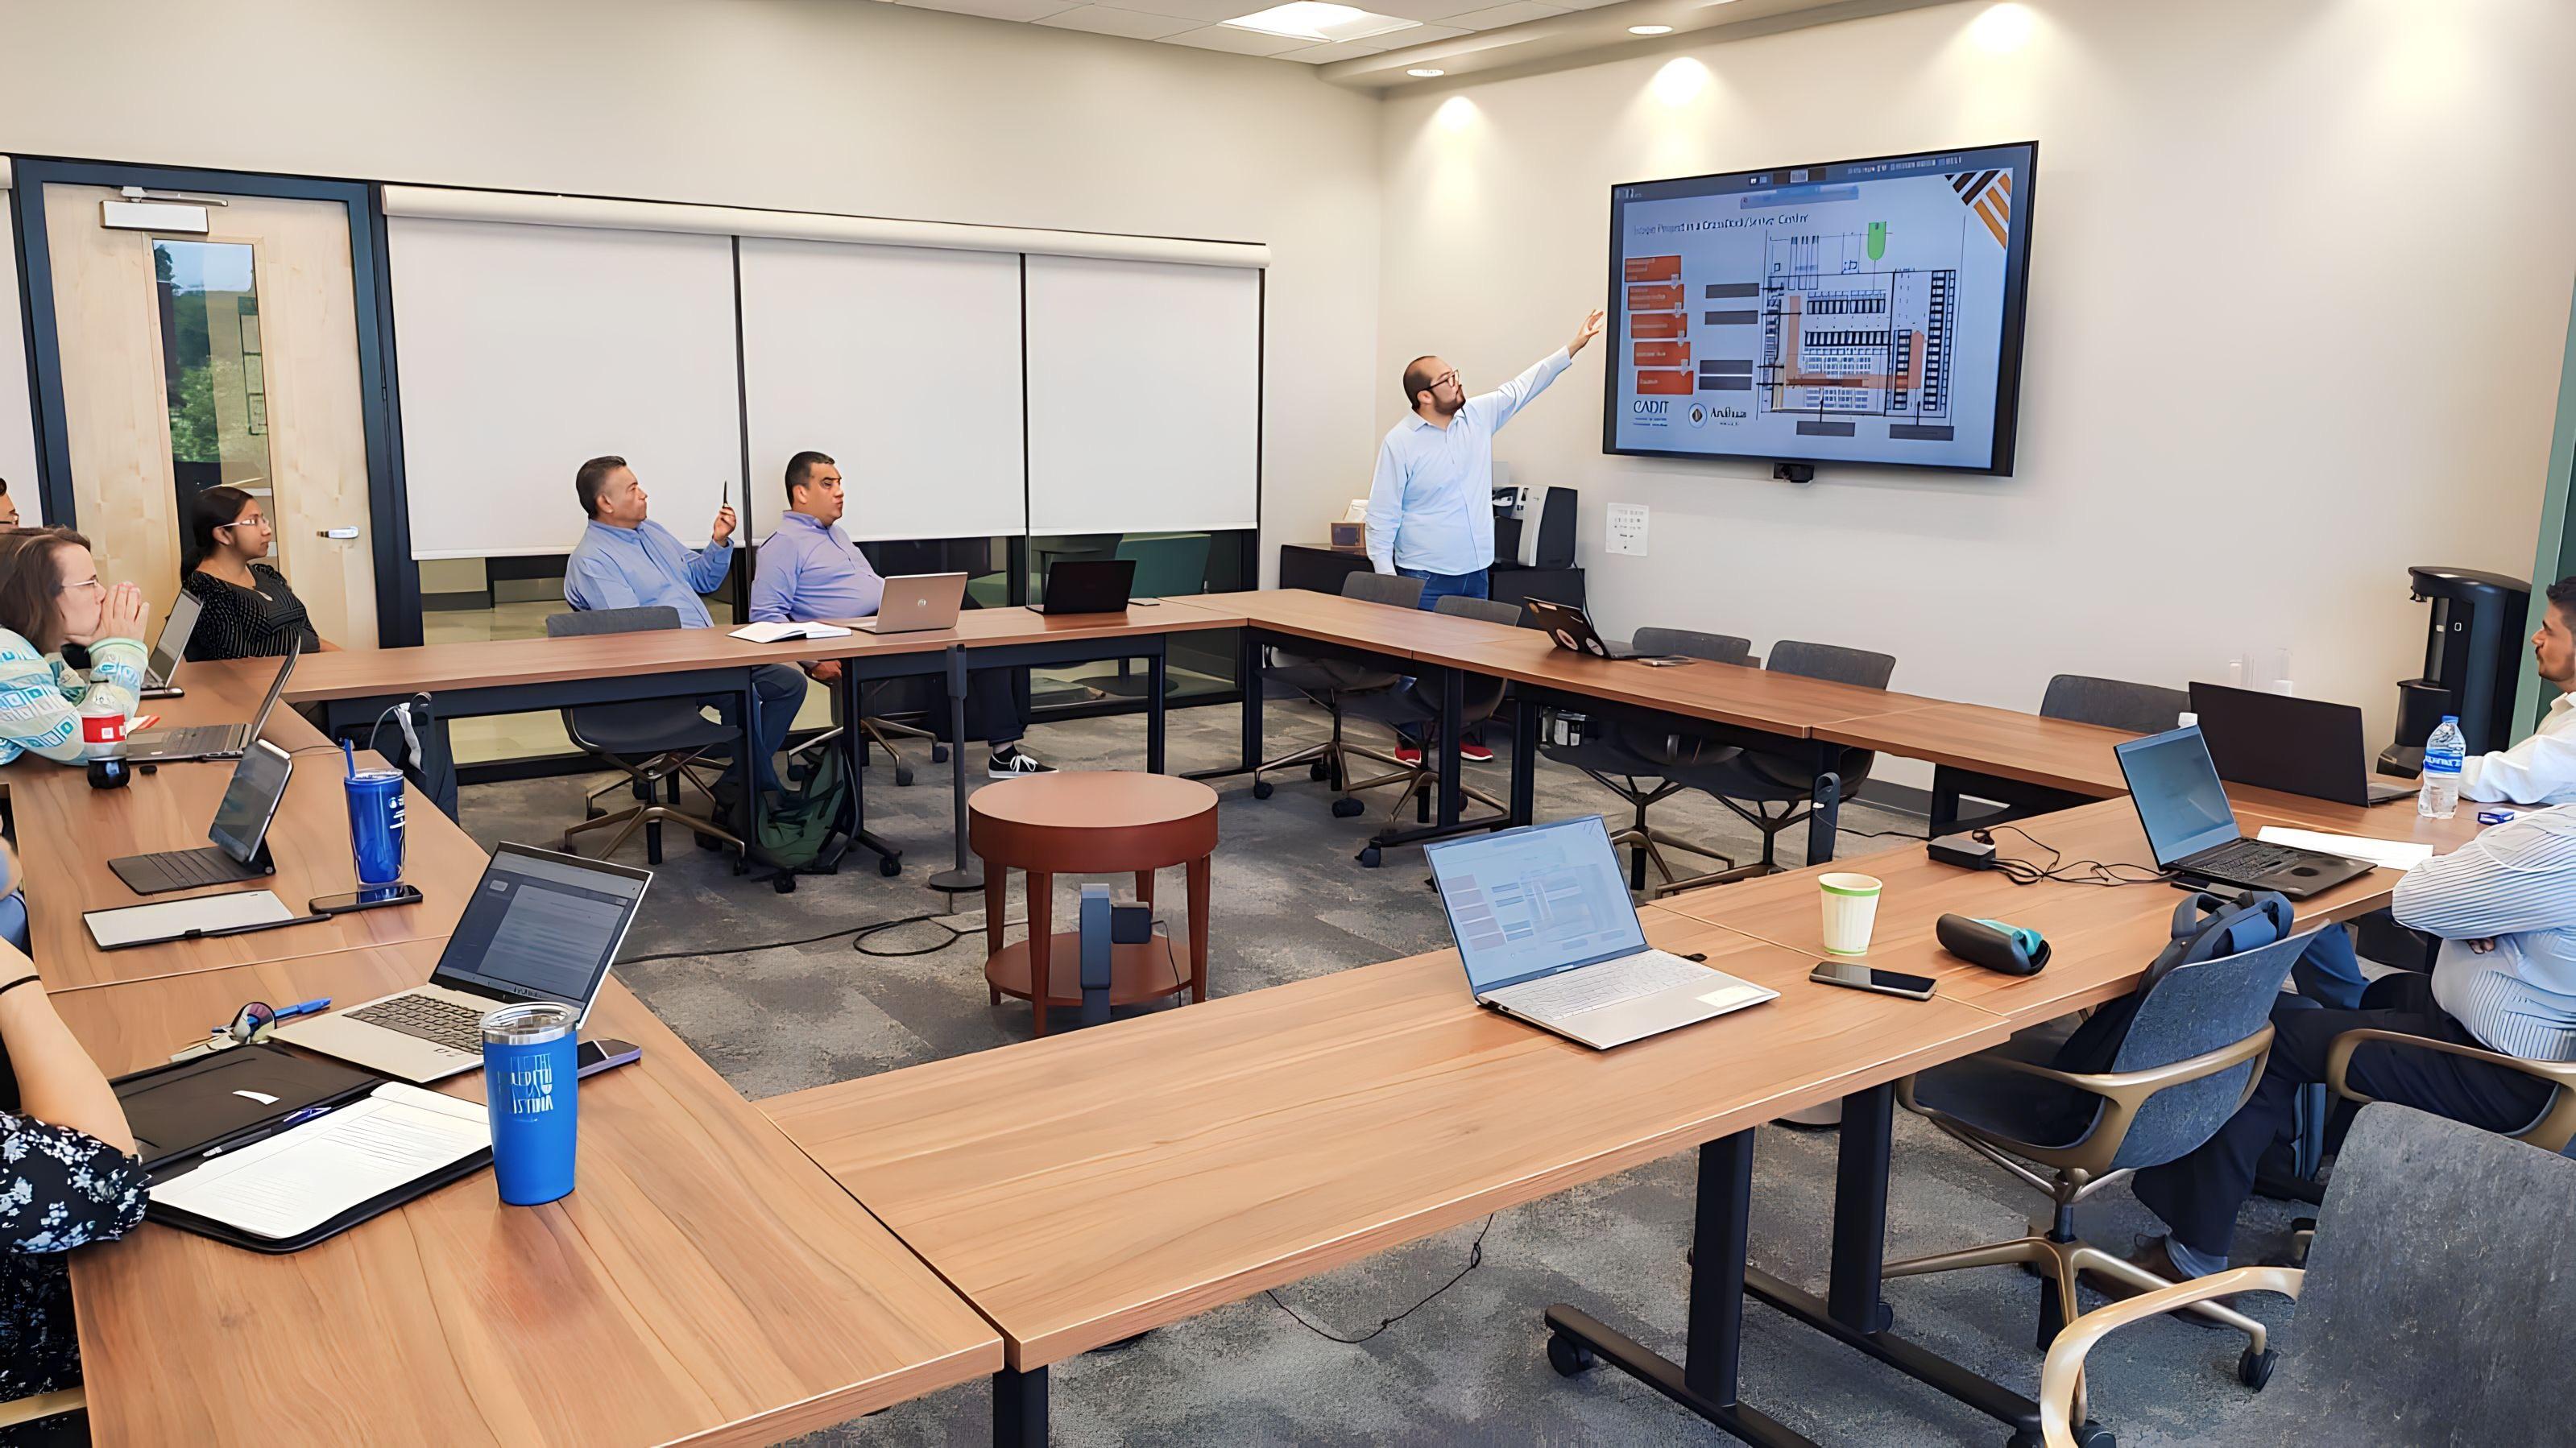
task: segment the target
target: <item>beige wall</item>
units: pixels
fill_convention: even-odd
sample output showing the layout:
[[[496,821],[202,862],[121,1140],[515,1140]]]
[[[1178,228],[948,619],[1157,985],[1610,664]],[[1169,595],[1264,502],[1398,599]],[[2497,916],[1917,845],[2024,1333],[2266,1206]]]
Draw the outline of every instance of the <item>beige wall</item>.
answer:
[[[14,80],[0,91],[0,151],[999,224],[1268,242],[1265,524],[1274,539],[1316,536],[1366,474],[1375,421],[1365,363],[1374,351],[1378,203],[1376,102],[1323,84],[1306,67],[847,0],[389,0],[226,0],[214,24],[204,7],[149,0],[123,5],[14,5],[7,22]],[[1018,406],[1017,390],[961,380],[960,427],[982,406]],[[207,75],[239,77],[217,97],[206,92]]]
[[[2393,718],[2393,681],[2419,671],[2426,610],[2407,601],[2404,567],[2437,562],[2528,573],[2576,262],[2576,5],[2553,0],[2043,0],[2024,6],[1954,5],[1403,98],[1387,105],[1379,380],[1417,352],[1438,351],[1489,386],[1558,344],[1575,314],[1603,300],[1608,188],[1623,181],[2035,137],[2041,143],[2018,476],[1998,479],[1829,467],[1806,489],[1770,481],[1768,466],[1610,458],[1600,452],[1601,359],[1589,356],[1498,440],[1519,481],[1578,486],[1593,595],[1612,630],[1667,622],[1773,640],[1796,636],[1894,651],[1898,688],[2030,709],[2052,671],[2093,672],[2171,684],[2215,676],[2230,653],[2287,646],[2301,693],[2364,704],[2379,739]],[[1602,557],[1605,503],[1651,507],[1649,557]],[[1370,390],[1383,428],[1401,406],[1390,384]]]

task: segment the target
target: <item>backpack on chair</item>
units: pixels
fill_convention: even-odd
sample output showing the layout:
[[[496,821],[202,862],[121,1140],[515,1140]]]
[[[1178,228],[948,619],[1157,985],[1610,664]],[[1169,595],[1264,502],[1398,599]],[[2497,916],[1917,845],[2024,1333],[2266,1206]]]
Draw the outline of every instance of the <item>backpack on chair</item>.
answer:
[[[2140,1006],[2153,987],[2176,969],[2273,944],[2292,933],[2296,914],[2287,898],[2268,890],[2232,898],[2209,892],[2195,893],[2178,905],[2172,917],[2169,940],[2130,995],[2097,1008],[2061,1045],[2050,1064],[2057,1070],[2089,1075],[2109,1072]]]
[[[751,846],[762,860],[786,873],[804,869],[818,859],[841,829],[850,800],[850,786],[840,749],[820,750],[811,769],[799,783],[773,791],[760,791]]]

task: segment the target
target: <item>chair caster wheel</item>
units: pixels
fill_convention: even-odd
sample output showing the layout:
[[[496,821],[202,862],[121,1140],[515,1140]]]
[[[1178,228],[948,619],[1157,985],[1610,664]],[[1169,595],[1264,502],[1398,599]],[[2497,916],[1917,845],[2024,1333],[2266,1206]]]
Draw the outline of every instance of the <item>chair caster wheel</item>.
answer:
[[[2072,1433],[2079,1448],[2116,1448],[2116,1440],[2112,1433],[2097,1424],[2087,1424],[2076,1427]],[[2042,1438],[2036,1433],[2017,1432],[2007,1440],[2006,1448],[2043,1448]]]
[[[772,878],[773,891],[782,895],[795,893],[797,886],[796,876],[792,873],[782,873]]]
[[[1351,818],[1361,816],[1365,811],[1365,804],[1357,798],[1346,797],[1334,800],[1331,806],[1331,814],[1337,818]]]
[[[1251,789],[1252,796],[1257,800],[1267,800],[1275,794],[1275,786],[1268,780],[1256,780]]]
[[[950,755],[949,747],[944,744],[934,744],[931,750],[931,759],[933,763],[946,763]]]
[[[572,836],[567,833],[561,840],[559,848],[560,852],[566,854],[577,854]]]
[[[1546,1351],[1550,1366],[1560,1377],[1571,1378],[1579,1376],[1597,1366],[1598,1359],[1590,1347],[1572,1338],[1552,1332],[1548,1339]]]
[[[1365,868],[1375,869],[1380,866],[1382,857],[1379,847],[1372,845],[1361,850],[1356,858],[1358,863]]]
[[[2260,1391],[2266,1386],[2277,1363],[2277,1352],[2269,1349],[2257,1355],[2249,1348],[2241,1352],[2237,1368],[2239,1382],[2251,1390]]]
[[[902,868],[899,858],[894,856],[881,856],[878,865],[878,872],[882,877],[893,878],[900,875]]]
[[[910,787],[914,781],[914,772],[910,766],[904,765],[897,768],[895,772],[895,781],[899,787]]]
[[[1316,782],[1326,781],[1330,775],[1330,768],[1327,762],[1319,759],[1310,763],[1309,770],[1310,779]]]

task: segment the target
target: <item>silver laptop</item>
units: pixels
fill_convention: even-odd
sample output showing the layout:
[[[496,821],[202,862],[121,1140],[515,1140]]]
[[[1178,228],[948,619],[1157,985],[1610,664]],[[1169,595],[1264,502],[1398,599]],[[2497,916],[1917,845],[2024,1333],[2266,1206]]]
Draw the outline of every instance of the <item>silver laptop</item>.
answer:
[[[301,637],[292,640],[260,708],[248,726],[239,724],[191,726],[150,730],[130,736],[127,748],[128,761],[160,763],[239,759],[245,751],[249,741],[260,737],[271,711],[276,707],[301,651]]]
[[[141,697],[146,699],[181,696],[185,692],[175,687],[176,669],[183,660],[202,610],[202,603],[196,595],[182,591],[174,602],[149,659]]]
[[[957,572],[921,575],[895,576],[884,579],[880,610],[874,617],[857,621],[858,629],[885,634],[953,628],[958,618],[968,574]]]
[[[1648,946],[1602,819],[1592,816],[1425,847],[1472,991],[1479,1004],[1603,1050],[1777,998],[1777,992]]]
[[[481,1065],[481,1017],[500,1006],[534,1000],[573,1004],[585,1022],[652,876],[650,871],[507,843],[496,850],[426,986],[279,1026],[276,1038],[413,1082],[428,1083]]]

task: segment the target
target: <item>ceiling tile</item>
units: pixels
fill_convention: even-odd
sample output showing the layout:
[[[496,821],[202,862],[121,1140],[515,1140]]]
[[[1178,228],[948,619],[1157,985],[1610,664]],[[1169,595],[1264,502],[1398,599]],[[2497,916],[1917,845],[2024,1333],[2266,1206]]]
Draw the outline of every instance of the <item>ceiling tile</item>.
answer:
[[[1286,51],[1312,47],[1306,41],[1217,25],[1165,37],[1165,42],[1255,56],[1277,56]]]
[[[1424,25],[1357,41],[1319,45],[1280,53],[1280,58],[1318,64],[1376,54],[1386,51],[1471,34],[1468,30],[1442,25]]]
[[[1154,40],[1200,28],[1200,23],[1189,19],[1096,5],[1084,5],[1043,18],[1035,23],[1051,27],[1074,29],[1099,34],[1144,40]]]
[[[1504,4],[1444,17],[1445,25],[1480,31],[1492,29],[1570,12],[1569,7],[1532,0],[1513,0]]]
[[[1032,21],[1076,7],[1080,0],[901,0],[906,8],[930,9],[1010,21]]]
[[[1423,21],[1437,21],[1460,12],[1486,7],[1492,0],[1366,0],[1357,7],[1376,13]]]

